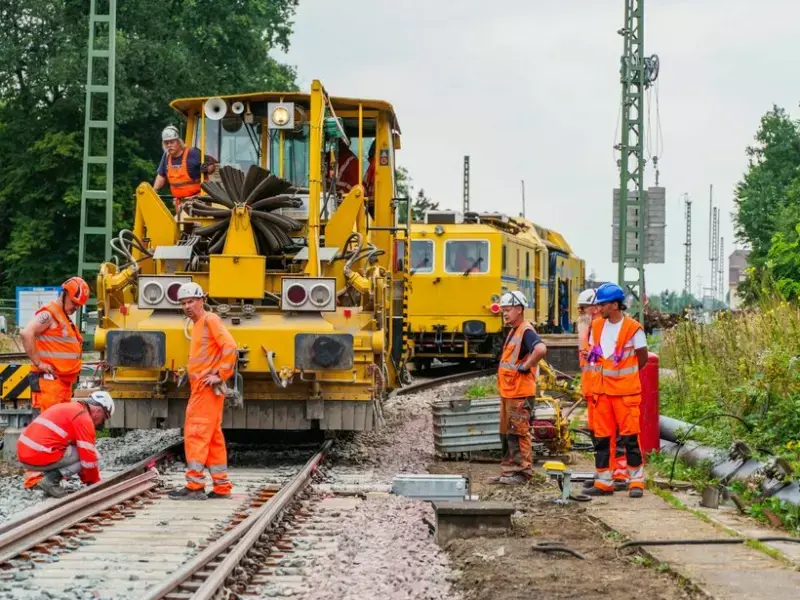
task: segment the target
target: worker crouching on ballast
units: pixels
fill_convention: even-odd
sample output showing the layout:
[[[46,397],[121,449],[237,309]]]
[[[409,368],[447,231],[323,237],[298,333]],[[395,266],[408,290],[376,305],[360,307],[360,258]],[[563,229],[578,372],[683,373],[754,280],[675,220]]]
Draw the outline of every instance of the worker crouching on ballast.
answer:
[[[614,494],[615,486],[612,470],[612,458],[616,452],[617,430],[626,450],[629,495],[634,498],[642,498],[644,485],[643,459],[639,440],[640,424],[641,386],[638,372],[647,364],[648,354],[646,338],[642,325],[624,314],[625,298],[623,290],[617,284],[607,283],[598,288],[595,300],[603,319],[593,321],[589,338],[589,350],[584,357],[587,363],[585,374],[589,372],[593,394],[592,417],[594,432],[596,479],[592,488],[586,494],[597,496]]]
[[[224,382],[233,376],[237,357],[237,345],[218,315],[206,311],[204,307],[205,292],[197,283],[191,282],[181,285],[177,295],[186,316],[193,322],[187,370],[190,384],[190,396],[185,415],[184,433],[185,455],[187,466],[185,487],[171,491],[168,495],[171,499],[204,500],[208,498],[226,498],[230,496],[232,487],[227,475],[227,458],[225,441],[221,426],[225,399]],[[205,494],[205,476],[203,471],[207,467],[211,475],[213,488],[209,495]]]
[[[60,485],[63,478],[79,475],[82,482],[88,485],[100,481],[99,458],[96,448],[96,429],[102,427],[106,419],[114,414],[114,401],[106,391],[95,391],[87,398],[65,403],[58,403],[44,411],[25,428],[18,439],[17,454],[19,462],[30,472],[35,472],[36,476],[26,479],[25,487],[42,490],[45,494],[57,498],[65,496],[69,491]]]
[[[498,371],[498,387],[501,399],[500,428],[503,452],[500,476],[490,478],[489,483],[516,485],[527,483],[531,476],[533,457],[530,433],[531,411],[535,395],[535,378],[537,365],[546,355],[547,349],[531,324],[524,319],[524,311],[528,301],[520,291],[503,294],[500,303],[505,324],[511,328],[504,345]]]

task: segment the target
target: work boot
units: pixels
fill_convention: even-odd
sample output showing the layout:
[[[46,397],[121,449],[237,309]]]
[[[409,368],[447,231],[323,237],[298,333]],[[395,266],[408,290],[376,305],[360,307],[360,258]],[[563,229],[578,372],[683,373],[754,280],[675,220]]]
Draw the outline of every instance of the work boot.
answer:
[[[594,487],[594,479],[591,479],[584,481],[582,486],[585,490],[586,489]]]
[[[206,500],[207,497],[204,490],[192,490],[185,487],[178,489],[174,489],[168,493],[168,498],[175,500]]]
[[[505,476],[500,477],[498,483],[504,485],[524,485],[528,483],[528,478],[523,475],[519,474],[515,474],[511,475]]]
[[[208,493],[206,497],[209,499],[227,499],[231,497],[231,493],[223,494],[219,493],[215,491],[212,491]]]
[[[42,479],[36,484],[35,488],[43,491],[45,495],[55,498],[62,498],[68,494],[68,491],[60,485],[62,477],[59,471],[55,470],[46,473]]]
[[[630,488],[629,491],[629,496],[632,498],[642,498],[643,496],[643,490],[644,489],[636,487],[638,488]]]
[[[626,481],[622,480],[614,480],[615,490],[616,491],[624,491],[628,490],[628,484]]]
[[[609,496],[613,495],[614,491],[612,490],[604,490],[595,486],[593,486],[584,492],[585,495],[595,497]]]
[[[488,478],[487,477],[486,483],[489,484],[499,484],[502,478],[502,476],[493,476]]]

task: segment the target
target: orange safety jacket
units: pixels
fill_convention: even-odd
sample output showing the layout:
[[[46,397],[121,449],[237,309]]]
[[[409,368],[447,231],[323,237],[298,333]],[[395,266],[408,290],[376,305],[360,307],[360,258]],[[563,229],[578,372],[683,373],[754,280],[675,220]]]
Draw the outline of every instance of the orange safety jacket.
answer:
[[[231,334],[226,329],[220,317],[213,313],[207,312],[194,324],[191,336],[189,360],[187,368],[192,392],[199,392],[205,385],[202,380],[207,374],[216,374],[223,380],[229,379],[233,374],[237,358],[237,345]]]
[[[634,396],[641,393],[641,385],[639,374],[638,358],[635,351],[633,339],[636,332],[642,329],[642,325],[628,316],[624,316],[614,351],[611,357],[607,358],[602,357],[602,352],[597,350],[598,357],[586,369],[594,374],[589,377],[595,377],[595,393],[616,396]],[[598,349],[605,321],[598,319],[592,323],[592,341]]]
[[[44,332],[35,336],[35,347],[41,361],[52,366],[58,378],[70,383],[76,380],[82,365],[82,346],[83,338],[75,325],[65,313],[59,301],[53,301],[36,311],[36,315],[45,311],[49,313],[55,322]],[[34,366],[33,372],[40,372]]]
[[[525,332],[529,330],[534,331],[533,325],[524,320],[514,331],[510,333],[503,348],[498,371],[498,387],[501,398],[526,398],[535,396],[535,372],[521,373],[516,369],[520,363],[519,357],[522,346],[522,340]]]
[[[183,152],[181,161],[179,165],[173,165],[169,154],[165,159],[167,175],[167,179],[169,183],[171,195],[175,198],[184,198],[200,194],[201,188],[199,179],[192,179],[188,171],[187,164],[188,155],[191,148],[185,147]]]
[[[67,447],[76,444],[81,466],[80,478],[87,485],[99,481],[98,455],[95,447],[96,439],[95,427],[87,408],[81,402],[66,402],[57,404],[44,411],[25,428],[18,439],[17,448],[18,460],[24,464],[41,467],[55,463],[62,458]]]
[[[582,351],[591,352],[591,347],[588,340],[589,336],[587,335],[585,340],[581,340],[582,343],[579,352],[579,362],[582,374],[581,377],[581,383],[583,395],[587,397],[600,393],[598,390],[600,383],[600,373],[592,367],[587,360],[582,356]],[[590,325],[590,329],[599,321],[604,319],[598,314],[593,317]]]

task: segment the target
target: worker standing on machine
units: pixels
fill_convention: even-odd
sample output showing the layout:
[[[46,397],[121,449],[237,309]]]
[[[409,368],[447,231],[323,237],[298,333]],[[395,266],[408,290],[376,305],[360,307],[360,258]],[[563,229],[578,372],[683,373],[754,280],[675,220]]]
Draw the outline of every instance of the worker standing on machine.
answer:
[[[20,333],[24,349],[33,365],[30,381],[33,408],[43,411],[58,403],[71,401],[73,388],[82,367],[82,345],[83,339],[77,327],[70,318],[80,306],[84,306],[89,299],[90,291],[86,282],[79,277],[73,277],[63,283],[59,298],[36,311],[33,318]]]
[[[643,459],[639,440],[640,424],[641,386],[638,372],[647,364],[648,356],[646,337],[641,324],[625,314],[625,296],[622,288],[611,282],[598,287],[595,300],[603,319],[593,320],[589,338],[590,351],[587,357],[586,372],[592,372],[594,397],[593,418],[596,469],[597,473],[594,485],[586,494],[598,496],[614,494],[615,486],[610,458],[615,455],[618,430],[626,452],[629,495],[634,498],[642,498],[644,485]]]
[[[524,319],[524,310],[527,305],[527,300],[522,292],[514,291],[503,295],[500,302],[505,324],[511,328],[504,345],[498,371],[498,387],[501,398],[500,429],[503,451],[500,476],[490,478],[489,482],[511,485],[525,484],[531,478],[533,457],[530,433],[531,410],[535,394],[535,377],[537,365],[546,355],[546,346],[536,333],[532,325]]]
[[[582,374],[581,378],[582,392],[587,404],[587,426],[594,444],[594,430],[593,415],[596,391],[600,379],[598,371],[587,369],[588,365],[587,358],[591,350],[589,339],[592,323],[596,320],[603,320],[598,306],[594,304],[596,291],[590,288],[583,291],[578,298],[578,308],[579,312],[578,327],[580,346],[579,361]],[[616,491],[626,490],[628,478],[625,448],[619,433],[616,437],[616,449],[612,474]],[[593,487],[593,480],[585,482],[585,487]]]
[[[215,169],[215,160],[210,156],[206,155],[206,163],[202,161],[201,150],[195,147],[186,147],[177,128],[171,125],[162,130],[162,145],[164,152],[152,187],[156,192],[168,181],[170,188],[170,193],[174,199],[176,216],[179,214],[181,199],[199,195],[201,191],[202,174],[212,174]]]
[[[59,403],[45,410],[24,429],[19,438],[17,446],[18,461],[36,477],[25,481],[25,487],[40,489],[48,496],[60,498],[69,493],[61,485],[62,478],[79,475],[82,482],[88,485],[100,481],[99,458],[96,448],[96,429],[102,427],[106,419],[114,414],[114,401],[106,391],[95,391],[88,398],[66,403]]]
[[[237,345],[218,315],[206,311],[204,307],[205,292],[196,282],[182,284],[177,295],[186,316],[193,322],[187,370],[190,384],[190,396],[185,415],[184,438],[187,467],[185,487],[171,491],[168,495],[171,499],[204,500],[208,498],[225,498],[231,495],[231,485],[227,473],[227,458],[225,441],[221,426],[225,399],[224,382],[232,376],[237,359]],[[205,476],[203,472],[206,467],[210,471],[213,489],[209,494],[205,495]]]

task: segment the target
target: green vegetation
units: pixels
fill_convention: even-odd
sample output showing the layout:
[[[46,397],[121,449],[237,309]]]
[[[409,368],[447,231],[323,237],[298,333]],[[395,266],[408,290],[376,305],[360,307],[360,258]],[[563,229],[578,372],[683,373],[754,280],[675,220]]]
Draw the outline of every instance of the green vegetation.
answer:
[[[75,271],[77,264],[89,1],[29,0],[5,3],[0,14],[0,30],[14,34],[0,36],[0,154],[3,158],[0,182],[0,297],[7,297],[16,285],[56,284]],[[158,0],[128,0],[118,3],[117,24],[115,186],[115,228],[131,224],[134,188],[142,181],[152,181],[161,156],[160,131],[166,125],[180,122],[168,104],[173,98],[270,90],[296,90],[294,70],[269,57],[273,49],[287,49],[297,0],[256,0],[223,7],[210,0],[166,3]]]
[[[465,397],[471,399],[480,399],[500,396],[497,387],[496,378],[492,377],[490,378],[484,378],[480,379],[468,387],[464,394]]]

